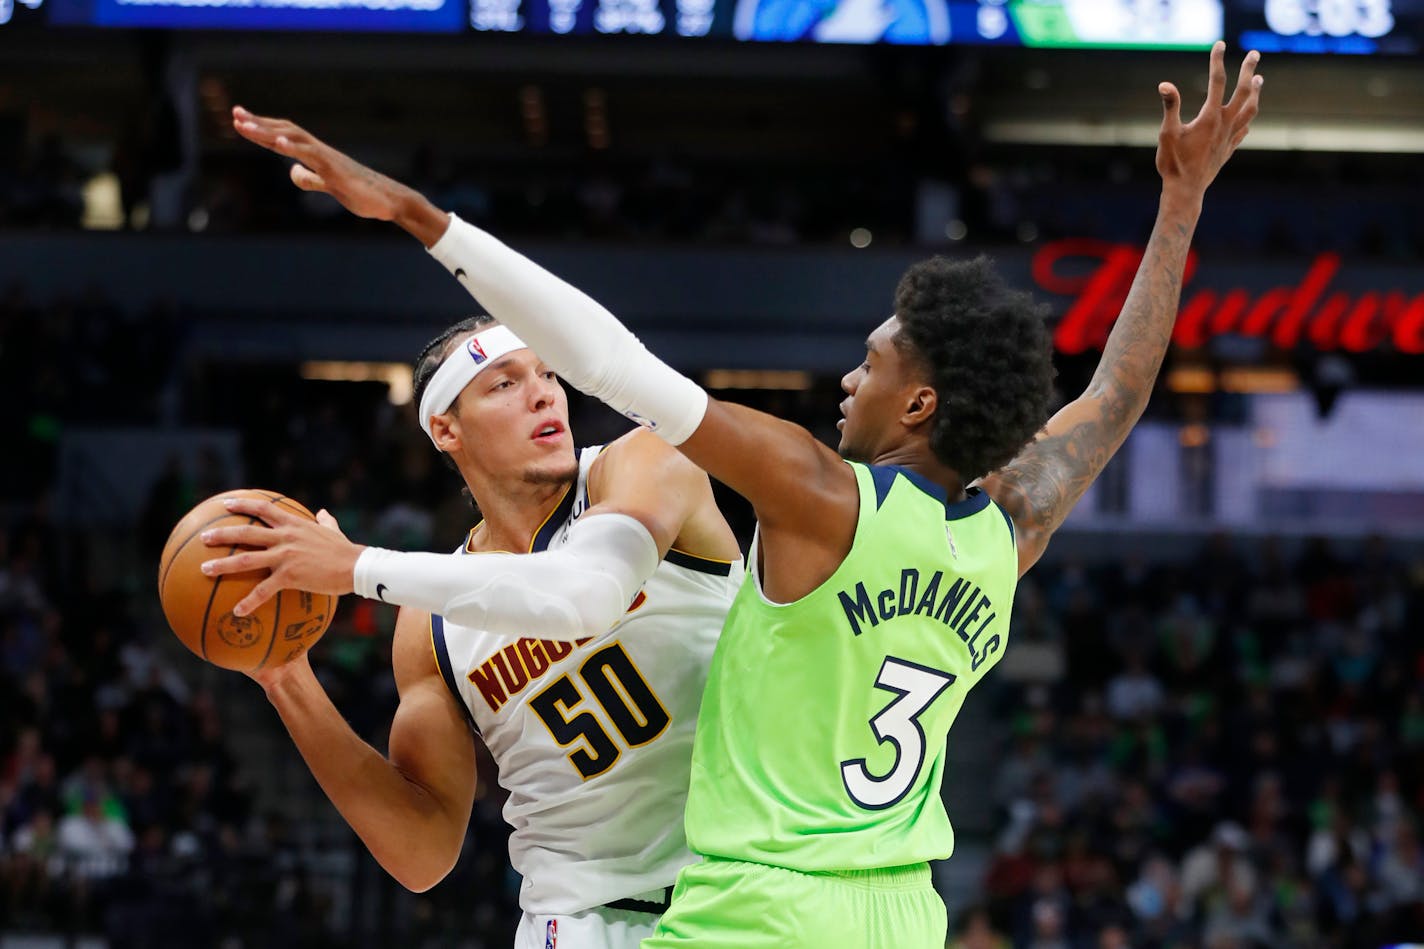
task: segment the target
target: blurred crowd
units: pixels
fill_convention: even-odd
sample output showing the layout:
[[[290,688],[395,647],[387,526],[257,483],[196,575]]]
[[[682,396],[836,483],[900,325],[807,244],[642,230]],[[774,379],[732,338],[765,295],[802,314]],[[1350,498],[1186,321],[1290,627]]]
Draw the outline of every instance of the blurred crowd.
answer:
[[[1339,554],[1322,538],[1294,551],[1275,541],[1249,542],[1218,535],[1187,563],[1167,565],[1144,555],[1096,568],[1069,562],[1037,568],[1019,588],[1012,648],[1000,670],[996,718],[1010,724],[993,791],[1000,816],[993,861],[983,882],[984,904],[960,920],[957,947],[1033,949],[1371,947],[1424,940],[1424,753],[1424,650],[1413,635],[1424,618],[1424,563],[1401,558],[1381,539]]]
[[[109,932],[113,946],[175,945],[176,933],[190,934],[199,945],[219,934],[301,928],[305,892],[291,860],[287,829],[276,815],[255,813],[249,786],[232,756],[219,703],[155,650],[156,627],[137,620],[127,595],[86,584],[81,551],[66,550],[47,503],[39,499],[0,529],[0,841],[0,931]],[[261,919],[248,915],[254,904],[271,908]]]
[[[990,149],[977,139],[971,123],[942,119],[928,106],[897,113],[864,158],[707,158],[665,149],[651,155],[614,150],[550,153],[510,145],[513,154],[498,158],[465,156],[434,143],[393,149],[389,142],[342,142],[359,157],[371,150],[373,163],[471,221],[511,239],[774,245],[845,244],[853,230],[878,243],[947,246],[965,242],[987,245],[1075,237],[1141,242],[1150,228],[1160,184],[1149,151],[1058,148]],[[210,146],[191,164],[149,153],[168,151],[150,128],[148,143],[72,141],[57,132],[29,130],[21,118],[0,116],[0,228],[75,228],[87,221],[106,227],[226,233],[357,231],[367,227],[325,197],[292,189],[283,164],[257,149]],[[1351,257],[1410,262],[1424,252],[1424,199],[1412,185],[1412,170],[1377,156],[1317,156],[1284,166],[1267,156],[1240,155],[1231,175],[1214,186],[1213,199],[1234,213],[1205,215],[1195,243],[1202,252],[1301,256],[1331,250]]]

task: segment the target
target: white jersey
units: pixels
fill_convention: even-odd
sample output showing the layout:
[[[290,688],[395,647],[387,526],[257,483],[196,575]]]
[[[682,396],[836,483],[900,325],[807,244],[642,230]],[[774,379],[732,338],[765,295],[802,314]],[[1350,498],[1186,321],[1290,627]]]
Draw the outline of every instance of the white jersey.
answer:
[[[512,865],[524,877],[519,901],[526,913],[569,914],[672,886],[679,869],[693,861],[684,838],[684,815],[696,718],[714,647],[742,577],[742,565],[702,559],[673,550],[658,566],[616,627],[573,645],[540,639],[537,629],[517,641],[432,617],[432,643],[441,672],[498,764],[500,783],[510,792],[503,814],[513,829],[509,844]],[[582,450],[578,478],[534,537],[531,552],[559,546],[588,505],[588,473],[601,448]]]

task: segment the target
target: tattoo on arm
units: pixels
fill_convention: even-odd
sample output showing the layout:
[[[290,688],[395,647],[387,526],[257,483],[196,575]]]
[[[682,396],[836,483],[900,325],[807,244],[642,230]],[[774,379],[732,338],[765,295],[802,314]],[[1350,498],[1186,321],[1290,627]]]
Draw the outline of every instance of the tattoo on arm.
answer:
[[[995,475],[995,499],[1007,510],[1021,529],[1045,536],[1057,528],[1110,460],[1146,407],[1168,348],[1177,313],[1183,274],[1195,222],[1195,215],[1170,214],[1164,210],[1158,221],[1124,307],[1108,339],[1100,363],[1085,393],[1051,420],[1042,435]]]

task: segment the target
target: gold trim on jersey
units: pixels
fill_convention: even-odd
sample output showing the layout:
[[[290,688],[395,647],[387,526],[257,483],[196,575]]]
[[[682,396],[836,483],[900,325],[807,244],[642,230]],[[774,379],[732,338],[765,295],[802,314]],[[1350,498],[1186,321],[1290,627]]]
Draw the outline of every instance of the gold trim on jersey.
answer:
[[[708,557],[703,555],[696,554],[673,546],[669,548],[670,552],[676,552],[684,556],[711,563],[721,564],[730,566],[738,561],[732,560],[726,560],[719,558]]]
[[[528,550],[524,553],[533,553],[540,535],[549,524],[552,518],[562,509],[563,505],[574,485],[571,483],[566,485],[563,491],[531,535]],[[498,550],[481,551],[473,549],[475,534],[485,522],[483,518],[469,530],[464,547],[465,552],[470,554],[489,553],[513,553],[512,551]]]

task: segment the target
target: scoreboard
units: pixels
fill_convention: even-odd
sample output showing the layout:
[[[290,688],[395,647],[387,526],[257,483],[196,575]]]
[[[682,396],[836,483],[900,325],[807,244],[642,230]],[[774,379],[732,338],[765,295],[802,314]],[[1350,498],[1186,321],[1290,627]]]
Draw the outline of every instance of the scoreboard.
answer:
[[[1204,49],[1223,34],[1222,0],[0,0],[0,29],[30,26],[275,30],[667,35],[761,42],[939,45],[958,44],[1046,47]]]
[[[1223,37],[1234,46],[1276,53],[1418,54],[1424,46],[1424,0],[0,0],[0,31],[39,26],[118,28],[207,29],[680,36],[763,43],[821,43],[939,45],[953,44],[1096,49],[1204,49]]]

